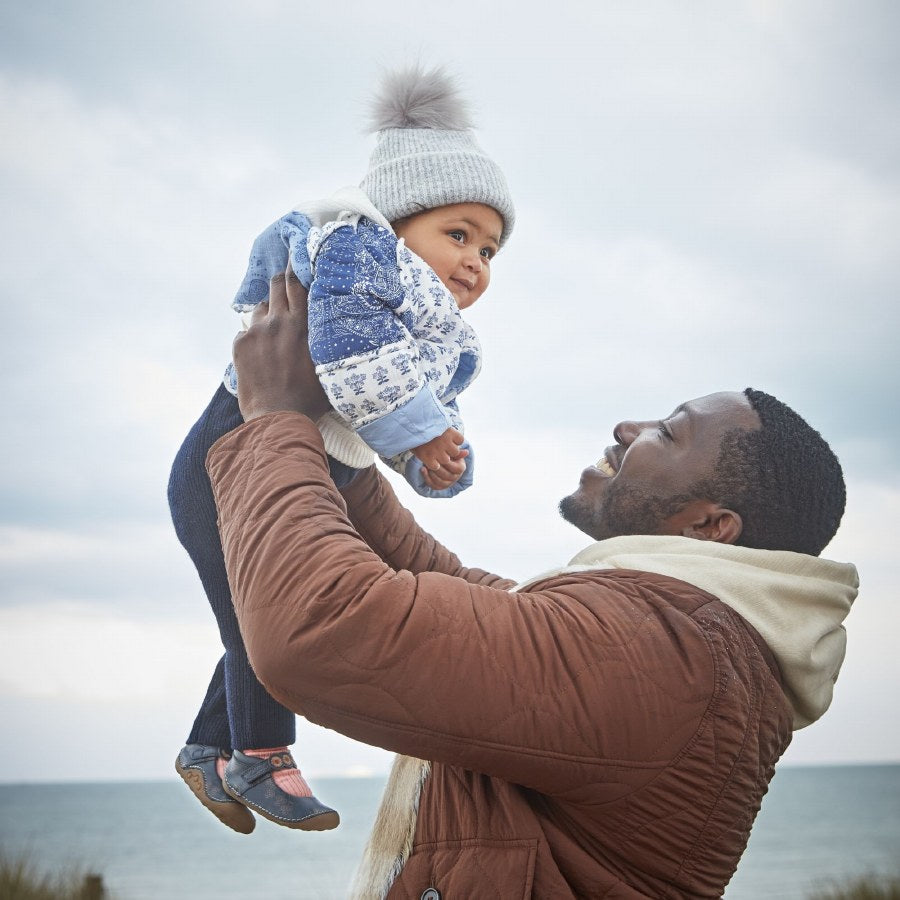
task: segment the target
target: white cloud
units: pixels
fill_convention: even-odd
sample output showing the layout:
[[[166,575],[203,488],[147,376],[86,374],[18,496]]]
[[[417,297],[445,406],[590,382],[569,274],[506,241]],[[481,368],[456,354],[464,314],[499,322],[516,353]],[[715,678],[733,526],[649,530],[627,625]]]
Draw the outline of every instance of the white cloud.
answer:
[[[88,536],[56,529],[38,530],[14,526],[0,527],[0,565],[13,563],[23,565],[45,564],[50,561],[60,561],[90,557],[99,557],[107,547],[107,538],[98,536]]]
[[[0,610],[0,683],[4,694],[30,698],[52,698],[60,703],[90,701],[128,701],[138,704],[171,700],[187,685],[195,686],[200,695],[221,652],[213,628],[199,627],[195,622],[172,620],[154,623],[100,611],[92,604],[54,603]]]
[[[857,561],[860,567],[875,567],[887,580],[892,574],[900,572],[900,562],[895,554],[896,538],[889,524],[900,520],[900,486],[858,478],[848,490],[847,508],[837,536],[826,549],[825,554]]]
[[[848,160],[823,156],[806,149],[795,148],[786,152],[775,168],[767,168],[756,173],[752,183],[744,182],[741,196],[733,198],[743,204],[743,216],[755,224],[758,233],[767,233],[771,242],[780,245],[784,254],[798,257],[804,264],[810,256],[827,258],[829,268],[848,269],[858,276],[891,265],[896,258],[900,228],[900,184],[863,169],[861,165]]]
[[[4,764],[4,778],[69,780],[99,778],[133,779],[171,776],[171,764],[190,727],[221,650],[212,620],[206,626],[178,619],[155,622],[99,611],[91,604],[51,603],[0,610],[0,707],[11,733],[30,735],[28,739],[0,751]],[[301,720],[298,725],[298,757],[309,775],[385,773],[392,754],[362,745]],[[45,761],[19,752],[18,746],[54,745],[64,732],[68,745],[81,751],[59,756],[48,774]],[[89,746],[118,746],[127,739],[134,752],[121,756],[83,752]]]
[[[67,609],[70,602],[89,604],[100,615],[108,615],[112,608],[146,622],[155,618],[183,617],[205,621],[208,614],[199,582],[170,525],[164,521],[155,522],[129,521],[123,516],[112,521],[82,522],[75,528],[15,525],[0,527],[0,577],[3,587],[0,606],[20,609],[26,618],[47,604]],[[164,501],[160,498],[160,512]]]

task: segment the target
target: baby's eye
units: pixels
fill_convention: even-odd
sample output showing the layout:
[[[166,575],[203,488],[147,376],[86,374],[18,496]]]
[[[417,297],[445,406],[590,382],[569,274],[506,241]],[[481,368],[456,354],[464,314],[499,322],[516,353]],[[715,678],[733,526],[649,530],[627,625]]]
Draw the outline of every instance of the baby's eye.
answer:
[[[453,230],[448,233],[450,237],[460,243],[464,243],[466,238],[465,232],[461,230]]]
[[[480,252],[481,256],[488,260],[493,259],[496,253],[495,249],[492,247],[483,247]]]

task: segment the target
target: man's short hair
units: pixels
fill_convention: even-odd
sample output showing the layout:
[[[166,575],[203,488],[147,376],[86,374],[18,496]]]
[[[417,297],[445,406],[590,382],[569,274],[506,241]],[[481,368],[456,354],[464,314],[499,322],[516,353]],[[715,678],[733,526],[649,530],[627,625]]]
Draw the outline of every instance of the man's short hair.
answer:
[[[791,408],[771,395],[748,387],[744,393],[761,420],[761,428],[754,431],[734,428],[724,436],[713,476],[703,487],[703,495],[739,513],[744,523],[737,545],[762,549],[785,550],[818,556],[836,533],[845,508],[846,491],[840,462],[822,436]]]

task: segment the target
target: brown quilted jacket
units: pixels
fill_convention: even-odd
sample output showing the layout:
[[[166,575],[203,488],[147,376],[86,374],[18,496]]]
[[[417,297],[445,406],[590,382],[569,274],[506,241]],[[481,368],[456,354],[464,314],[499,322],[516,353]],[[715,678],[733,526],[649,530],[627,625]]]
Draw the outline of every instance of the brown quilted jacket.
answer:
[[[311,421],[297,414],[283,413],[257,419],[218,441],[208,457],[235,606],[253,667],[273,697],[308,719],[361,741],[434,762],[421,796],[412,853],[390,891],[390,899],[719,897],[735,869],[776,763],[791,740],[791,716],[772,656],[755,631],[717,598],[673,578],[626,570],[592,571],[555,577],[510,594],[510,581],[469,568],[417,526],[375,469],[366,470],[341,496],[330,481],[321,440]]]

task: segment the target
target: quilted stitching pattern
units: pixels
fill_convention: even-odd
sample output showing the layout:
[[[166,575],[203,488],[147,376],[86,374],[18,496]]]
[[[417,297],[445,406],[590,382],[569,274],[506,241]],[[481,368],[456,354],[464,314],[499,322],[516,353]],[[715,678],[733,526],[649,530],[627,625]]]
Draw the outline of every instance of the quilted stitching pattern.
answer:
[[[560,576],[521,593],[508,594],[509,582],[470,569],[414,525],[380,477],[368,471],[345,491],[351,517],[376,553],[357,540],[340,498],[331,490],[317,432],[303,417],[281,415],[258,421],[226,437],[210,454],[210,470],[221,515],[225,552],[243,634],[259,676],[278,699],[309,718],[359,739],[435,762],[422,796],[415,848],[447,841],[536,840],[533,896],[719,896],[735,868],[775,763],[791,739],[790,713],[775,676],[747,625],[730,609],[693,586],[662,576],[618,570]],[[412,867],[396,884],[390,896],[413,896]],[[469,896],[479,896],[475,866]]]

